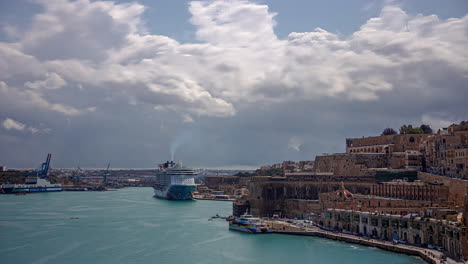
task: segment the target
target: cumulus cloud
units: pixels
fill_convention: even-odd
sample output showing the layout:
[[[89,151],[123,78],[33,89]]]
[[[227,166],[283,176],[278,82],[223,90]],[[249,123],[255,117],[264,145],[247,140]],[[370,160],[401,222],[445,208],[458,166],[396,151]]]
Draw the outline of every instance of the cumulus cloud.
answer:
[[[195,29],[196,42],[181,43],[167,36],[153,34],[144,26],[143,15],[145,7],[138,3],[120,3],[108,1],[92,1],[42,0],[38,2],[44,10],[32,17],[31,25],[22,32],[14,31],[15,41],[0,43],[0,112],[19,110],[33,113],[38,109],[72,117],[87,115],[118,123],[120,119],[129,119],[130,111],[141,112],[140,127],[149,126],[149,120],[156,117],[181,123],[195,124],[199,121],[215,124],[221,119],[234,120],[245,127],[236,130],[240,135],[261,121],[260,112],[274,125],[265,133],[278,133],[291,149],[306,153],[306,132],[294,131],[299,136],[293,137],[284,130],[300,128],[317,134],[317,123],[309,118],[326,122],[330,121],[329,127],[333,132],[321,136],[348,137],[347,131],[335,124],[344,123],[353,126],[348,120],[352,119],[362,127],[381,125],[382,120],[397,120],[406,123],[401,117],[410,115],[412,120],[439,123],[441,117],[433,113],[444,112],[448,116],[461,111],[468,112],[467,105],[468,51],[465,47],[468,42],[468,15],[458,18],[442,19],[434,15],[411,14],[389,1],[378,16],[370,19],[350,36],[342,36],[322,28],[316,28],[308,32],[291,32],[285,40],[275,35],[276,13],[270,11],[267,5],[244,0],[224,1],[194,1],[189,4],[190,20]],[[232,138],[230,127],[224,138]],[[45,114],[38,119],[46,120]]]
[[[2,126],[7,130],[27,131],[31,132],[33,134],[38,132],[39,130],[39,129],[32,127],[18,121],[14,120],[10,118],[6,118],[2,123]]]
[[[120,4],[104,1],[73,1],[59,0],[54,2],[40,1],[46,11],[35,16],[31,28],[17,44],[0,43],[10,52],[2,56],[13,63],[12,69],[3,66],[6,78],[24,73],[14,61],[17,57],[32,61],[29,76],[42,75],[45,79],[25,82],[24,86],[31,89],[46,88],[55,89],[67,86],[67,81],[99,87],[116,86],[128,95],[130,103],[138,102],[151,105],[155,108],[178,112],[182,116],[189,114],[197,116],[232,116],[241,104],[263,101],[276,102],[294,101],[298,98],[313,100],[325,97],[338,97],[347,100],[371,101],[401,89],[420,89],[424,94],[440,88],[428,82],[424,73],[442,68],[467,74],[468,56],[464,46],[468,39],[466,35],[468,17],[441,20],[436,16],[410,15],[397,6],[385,6],[379,17],[372,18],[348,39],[319,28],[311,32],[292,32],[286,40],[278,39],[274,32],[276,14],[269,11],[268,6],[247,1],[195,1],[190,3],[189,10],[192,14],[191,22],[196,28],[196,36],[201,43],[190,43],[182,44],[168,37],[148,34],[140,19],[145,7],[136,3]],[[50,109],[69,114],[74,112],[56,105]],[[430,71],[426,70],[428,64],[434,65]]]
[[[33,82],[26,82],[23,86],[33,89],[57,89],[62,87],[66,85],[66,82],[58,74],[54,73],[47,73],[46,75],[46,79]]]
[[[20,89],[13,87],[9,86],[4,82],[0,82],[0,94],[2,102],[6,105],[8,103],[19,104],[27,108],[33,109],[36,108],[48,110],[57,112],[61,113],[65,115],[78,115],[84,111],[64,104],[58,103],[52,103],[44,99],[43,95],[40,91],[28,89]]]
[[[8,118],[4,120],[2,124],[3,127],[8,130],[16,130],[23,131],[26,127],[26,125],[22,123],[9,118]]]

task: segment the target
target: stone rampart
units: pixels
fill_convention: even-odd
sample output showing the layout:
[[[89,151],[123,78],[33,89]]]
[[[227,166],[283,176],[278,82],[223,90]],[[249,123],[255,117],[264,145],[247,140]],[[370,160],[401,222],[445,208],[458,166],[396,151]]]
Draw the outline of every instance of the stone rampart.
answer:
[[[326,155],[317,156],[315,160],[314,168],[314,172],[318,173],[325,172],[330,172],[335,175],[352,176],[369,176],[368,168],[385,168],[389,167],[389,162],[388,155],[383,153],[373,153],[357,154],[344,153],[340,154]]]
[[[318,205],[319,193],[336,191],[340,186],[340,182],[311,182],[277,181],[254,181],[249,184],[250,202],[251,213],[257,216],[271,216],[274,214],[280,214],[294,217],[297,214],[308,214],[312,212],[307,210],[315,208],[313,207]],[[372,183],[366,182],[346,182],[345,184],[347,189],[354,193],[369,194]],[[299,205],[299,202],[291,201],[295,199],[310,200]]]
[[[448,187],[449,189],[448,200],[454,202],[458,206],[463,206],[464,204],[465,195],[467,194],[468,180],[456,179],[444,176],[436,175],[428,173],[418,172],[418,179],[424,182],[429,183],[439,182]]]

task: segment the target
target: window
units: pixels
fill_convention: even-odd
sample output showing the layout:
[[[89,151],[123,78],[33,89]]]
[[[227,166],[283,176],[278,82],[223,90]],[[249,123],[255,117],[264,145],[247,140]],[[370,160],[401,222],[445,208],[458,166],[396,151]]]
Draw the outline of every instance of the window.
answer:
[[[401,221],[399,224],[400,227],[403,228],[407,228],[407,226],[408,226],[406,221]]]
[[[389,220],[387,219],[383,219],[382,222],[382,226],[384,227],[388,227],[389,225]]]
[[[410,143],[414,143],[415,141],[414,137],[410,137],[409,140]]]

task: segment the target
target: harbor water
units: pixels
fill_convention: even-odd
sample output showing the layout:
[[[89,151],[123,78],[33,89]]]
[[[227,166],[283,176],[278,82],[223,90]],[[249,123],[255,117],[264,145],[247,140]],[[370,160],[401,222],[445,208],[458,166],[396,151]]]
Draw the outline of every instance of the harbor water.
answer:
[[[378,249],[313,237],[305,237],[274,234],[251,235],[228,230],[227,222],[220,219],[208,220],[212,215],[230,215],[232,208],[232,203],[221,201],[169,201],[153,198],[153,188],[127,188],[116,191],[98,192],[75,192],[43,193],[23,195],[0,195],[0,249],[1,263],[8,264],[29,263],[33,264],[54,263],[66,264],[77,263],[101,263],[105,264],[126,263],[164,264],[197,263],[229,264],[234,263],[315,263],[319,264],[336,263],[389,263],[393,264],[424,263],[420,258],[383,251]]]

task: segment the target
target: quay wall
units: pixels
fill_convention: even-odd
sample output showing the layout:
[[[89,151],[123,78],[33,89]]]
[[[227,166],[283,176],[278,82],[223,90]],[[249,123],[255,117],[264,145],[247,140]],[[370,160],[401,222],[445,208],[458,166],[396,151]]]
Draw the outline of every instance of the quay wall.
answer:
[[[344,242],[358,244],[371,247],[376,247],[380,249],[410,255],[418,256],[428,263],[433,264],[440,263],[435,259],[426,254],[421,250],[414,249],[403,246],[391,245],[392,244],[375,243],[374,241],[355,238],[348,236],[341,236],[336,234],[320,232],[308,231],[285,230],[283,231],[275,231],[275,233],[284,234],[303,236],[315,236],[323,238],[331,239]]]

